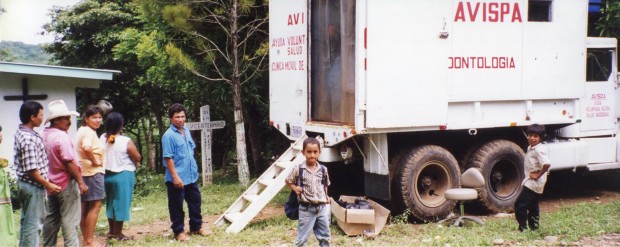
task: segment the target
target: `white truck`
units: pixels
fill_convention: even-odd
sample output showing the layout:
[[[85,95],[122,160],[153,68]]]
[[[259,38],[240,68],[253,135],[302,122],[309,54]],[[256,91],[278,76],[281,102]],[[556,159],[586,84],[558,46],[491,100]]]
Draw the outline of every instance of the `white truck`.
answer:
[[[240,232],[284,186],[284,180],[293,165],[303,161],[299,144],[308,136],[319,137],[325,142],[319,160],[334,165],[349,163],[353,159],[363,159],[364,189],[366,196],[391,201],[393,213],[407,210],[420,221],[440,220],[452,211],[456,203],[445,199],[444,191],[460,186],[460,173],[470,167],[479,168],[485,178],[485,187],[479,190],[479,202],[491,212],[512,211],[525,175],[523,170],[524,150],[527,146],[524,128],[533,123],[546,125],[548,132],[547,142],[552,170],[590,171],[620,168],[619,99],[616,39],[587,37],[588,0],[270,0],[269,40],[270,78],[270,123],[295,143],[242,194],[216,222],[217,226],[231,223],[226,232]],[[340,180],[333,183],[348,183]]]
[[[454,202],[446,200],[443,195],[444,190],[460,186],[460,173],[469,167],[479,167],[486,180],[485,188],[479,191],[479,201],[491,212],[511,211],[524,179],[523,167],[524,151],[527,145],[524,129],[533,122],[547,126],[552,171],[568,169],[589,171],[620,168],[619,110],[616,39],[587,37],[588,0],[270,0],[269,47],[270,71],[270,120],[273,125],[292,141],[305,136],[321,136],[325,145],[320,160],[324,162],[341,162],[360,157],[363,161],[365,192],[367,196],[391,201],[396,209],[408,209],[418,220],[433,221],[445,217],[454,208]]]

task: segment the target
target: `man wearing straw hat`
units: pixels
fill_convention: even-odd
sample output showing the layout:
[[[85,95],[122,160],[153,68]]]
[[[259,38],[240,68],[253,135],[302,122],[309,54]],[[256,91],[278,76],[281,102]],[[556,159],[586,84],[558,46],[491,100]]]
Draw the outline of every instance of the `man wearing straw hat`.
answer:
[[[77,161],[76,150],[67,132],[71,125],[71,116],[80,116],[76,111],[70,111],[63,100],[56,100],[48,103],[49,117],[46,122],[50,122],[50,127],[46,128],[43,133],[43,138],[47,155],[49,160],[49,170],[48,175],[51,182],[61,187],[60,193],[48,195],[48,199],[46,204],[47,212],[44,222],[42,238],[43,238],[43,246],[56,246],[58,232],[62,227],[62,232],[65,246],[80,246],[79,241],[78,228],[80,221],[80,195],[88,191],[88,187],[84,182],[82,178],[81,169]]]

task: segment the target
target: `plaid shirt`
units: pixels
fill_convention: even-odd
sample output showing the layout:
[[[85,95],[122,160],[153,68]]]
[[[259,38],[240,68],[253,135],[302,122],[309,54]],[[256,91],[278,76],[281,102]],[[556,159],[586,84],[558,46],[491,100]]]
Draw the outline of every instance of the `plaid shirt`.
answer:
[[[317,162],[316,164],[317,166],[315,171],[311,172],[308,168],[305,161],[300,164],[295,166],[286,180],[289,183],[298,185],[299,175],[299,168],[303,168],[303,182],[302,193],[298,199],[302,202],[315,204],[328,202],[328,197],[326,194],[326,187],[330,186],[330,181],[328,172],[326,166],[324,169],[324,175],[320,166],[323,166]],[[325,175],[326,181],[326,185],[323,185],[322,180]]]
[[[48,180],[48,160],[41,136],[33,130],[22,125],[21,124],[15,134],[14,153],[14,169],[19,180],[30,183],[39,187],[43,188],[43,186],[30,178],[27,173],[30,170],[38,169],[39,174],[46,180]]]

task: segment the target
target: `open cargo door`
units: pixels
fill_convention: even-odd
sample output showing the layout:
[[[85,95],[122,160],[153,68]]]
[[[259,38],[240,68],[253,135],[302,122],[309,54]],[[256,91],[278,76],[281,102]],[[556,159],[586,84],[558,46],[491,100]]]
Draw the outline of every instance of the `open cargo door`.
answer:
[[[302,136],[303,131],[302,127],[308,119],[308,62],[308,41],[307,30],[308,12],[307,1],[271,0],[269,4],[269,38],[270,42],[269,49],[270,74],[269,78],[270,96],[270,118],[276,126],[281,126],[280,130],[293,140]]]

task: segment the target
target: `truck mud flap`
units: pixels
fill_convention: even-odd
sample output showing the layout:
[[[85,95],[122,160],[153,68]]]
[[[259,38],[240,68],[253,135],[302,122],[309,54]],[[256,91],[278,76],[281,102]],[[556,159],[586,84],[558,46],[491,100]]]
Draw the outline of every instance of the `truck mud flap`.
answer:
[[[383,175],[365,172],[364,176],[365,190],[365,194],[370,197],[375,198],[386,200],[390,200],[390,190],[389,175]]]

